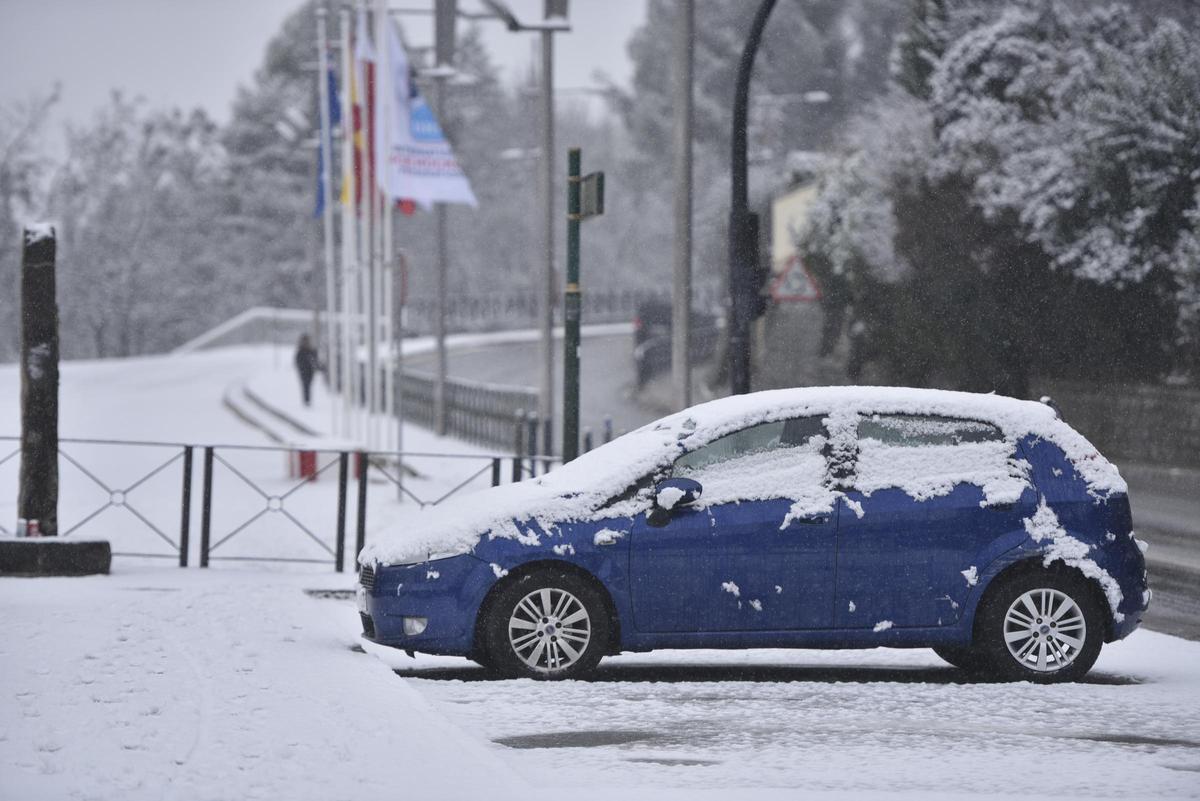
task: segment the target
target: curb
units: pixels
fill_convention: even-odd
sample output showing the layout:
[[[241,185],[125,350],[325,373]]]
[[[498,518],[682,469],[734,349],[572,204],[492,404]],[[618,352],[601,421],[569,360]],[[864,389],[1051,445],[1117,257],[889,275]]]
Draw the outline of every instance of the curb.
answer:
[[[109,573],[112,559],[111,546],[107,541],[63,541],[56,538],[28,538],[16,540],[0,540],[0,575],[26,577],[83,576]]]

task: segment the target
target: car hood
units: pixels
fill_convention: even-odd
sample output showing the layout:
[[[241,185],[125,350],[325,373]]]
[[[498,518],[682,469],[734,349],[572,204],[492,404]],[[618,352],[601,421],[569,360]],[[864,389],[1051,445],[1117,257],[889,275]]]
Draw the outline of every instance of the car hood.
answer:
[[[642,429],[619,438],[543,476],[447,499],[441,504],[405,514],[395,513],[358,556],[361,564],[405,564],[440,556],[471,552],[482,537],[508,537],[531,545],[538,544],[538,535],[529,523],[546,532],[563,522],[592,518],[603,504],[672,459],[679,452],[678,439],[673,429]]]

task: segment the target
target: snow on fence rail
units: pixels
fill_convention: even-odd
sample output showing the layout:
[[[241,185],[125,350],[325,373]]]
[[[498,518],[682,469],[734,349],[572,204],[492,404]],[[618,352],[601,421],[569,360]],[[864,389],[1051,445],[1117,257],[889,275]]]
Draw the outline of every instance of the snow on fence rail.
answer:
[[[201,568],[220,561],[239,561],[332,564],[339,573],[345,568],[347,535],[354,534],[354,555],[363,548],[371,530],[401,524],[408,515],[476,489],[517,480],[549,468],[555,459],[546,456],[376,452],[89,439],[60,439],[60,487],[59,536],[104,538],[112,543],[114,556],[172,559],[185,568],[193,556]],[[19,437],[4,436],[0,438],[0,487],[7,487],[0,498],[15,499],[20,447]],[[0,536],[14,536],[16,515],[15,501],[0,501]]]
[[[312,333],[314,325],[324,325],[326,313],[302,309],[266,307],[252,307],[175,348],[173,353],[187,353],[206,348],[252,343],[294,344],[301,333]],[[540,299],[535,292],[518,292],[477,294],[455,294],[446,299],[446,330],[461,333],[510,330],[536,326]],[[590,290],[583,295],[583,316],[590,325],[632,321],[642,304],[652,300],[669,301],[669,294],[663,290]],[[432,334],[436,330],[435,317],[438,307],[435,297],[418,296],[409,300],[406,306],[406,335]],[[725,300],[718,287],[704,286],[695,288],[693,303],[698,309],[714,309],[724,306]]]

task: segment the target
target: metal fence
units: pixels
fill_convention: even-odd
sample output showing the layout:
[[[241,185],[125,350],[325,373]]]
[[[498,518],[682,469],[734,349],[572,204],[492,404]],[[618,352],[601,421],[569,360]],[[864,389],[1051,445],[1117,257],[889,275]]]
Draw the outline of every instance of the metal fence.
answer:
[[[123,535],[113,555],[176,559],[186,567],[190,529],[193,446],[171,443],[84,439],[63,439],[59,448],[59,496],[68,500],[59,503],[58,536],[68,537],[119,518]],[[16,521],[16,484],[20,450],[19,437],[0,437],[0,479],[7,490],[0,498],[0,535],[13,536],[15,532],[3,521]],[[110,458],[114,447],[122,450],[123,459]]]
[[[537,414],[538,392],[527,388],[448,378],[446,382],[446,432],[464,440],[492,447],[513,449],[513,453],[528,456],[553,452],[553,420],[541,420]],[[434,377],[426,373],[406,370],[403,375],[403,406],[406,421],[434,429]],[[607,443],[613,436],[612,419],[606,416],[602,422],[601,441]],[[595,438],[589,427],[583,432],[580,452],[591,451]]]
[[[495,447],[508,448],[515,440],[514,426],[522,425],[525,412],[538,407],[538,392],[528,388],[498,385],[460,379],[446,379],[446,421],[448,432],[466,440]],[[407,420],[429,428],[434,428],[434,376],[422,372],[406,370],[403,375],[404,414]]]
[[[549,470],[557,460],[549,456],[316,450],[262,446],[213,445],[66,438],[60,441],[59,537],[97,536],[111,541],[114,556],[172,559],[185,568],[193,555],[201,568],[220,561],[331,564],[339,572],[345,569],[347,537],[353,534],[355,555],[366,543],[369,515],[379,515],[384,524],[409,512],[440,504],[467,491],[514,481]],[[0,437],[0,520],[16,521],[16,490],[20,445],[17,437]],[[192,535],[199,514],[199,543],[193,554]],[[0,522],[0,535],[13,536],[15,531]]]
[[[533,291],[479,294],[452,294],[446,300],[446,324],[449,330],[460,332],[517,328],[537,325],[541,295]],[[611,290],[590,289],[582,294],[582,313],[588,324],[619,322],[627,322],[633,319],[640,305],[649,300],[669,301],[669,291],[640,289]],[[431,333],[436,329],[437,297],[418,295],[407,302],[407,325],[412,332]],[[724,305],[725,299],[717,286],[702,285],[694,288],[693,301],[698,308],[716,308]]]

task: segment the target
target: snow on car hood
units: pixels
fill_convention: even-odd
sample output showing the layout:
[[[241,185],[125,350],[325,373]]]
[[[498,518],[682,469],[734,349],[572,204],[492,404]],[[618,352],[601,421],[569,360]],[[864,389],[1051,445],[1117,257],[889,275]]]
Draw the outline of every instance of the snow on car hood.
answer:
[[[421,561],[435,555],[470,552],[483,536],[512,538],[533,545],[539,543],[538,535],[517,521],[535,521],[543,531],[551,531],[558,524],[635,513],[633,506],[599,508],[641,479],[670,464],[681,453],[753,424],[803,416],[858,412],[929,414],[983,420],[997,425],[1010,443],[1029,434],[1058,444],[1094,494],[1101,496],[1127,490],[1116,468],[1104,459],[1086,439],[1058,419],[1054,411],[1044,404],[999,396],[937,390],[882,387],[822,387],[773,390],[719,399],[681,411],[622,436],[543,476],[450,500],[410,518],[404,526],[380,535],[359,554],[360,564],[401,564]],[[905,488],[906,476],[899,470],[892,479],[873,475],[874,485]]]

